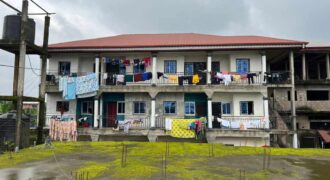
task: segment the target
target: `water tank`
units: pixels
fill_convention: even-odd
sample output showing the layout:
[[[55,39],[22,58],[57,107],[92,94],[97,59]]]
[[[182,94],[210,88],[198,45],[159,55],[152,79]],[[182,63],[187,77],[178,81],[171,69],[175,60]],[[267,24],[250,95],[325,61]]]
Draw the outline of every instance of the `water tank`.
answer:
[[[21,16],[17,15],[8,15],[4,17],[3,34],[2,39],[9,40],[20,40],[20,32],[21,20]],[[29,18],[28,21],[27,39],[26,39],[29,43],[33,43],[34,45],[35,35],[35,23],[33,19]]]

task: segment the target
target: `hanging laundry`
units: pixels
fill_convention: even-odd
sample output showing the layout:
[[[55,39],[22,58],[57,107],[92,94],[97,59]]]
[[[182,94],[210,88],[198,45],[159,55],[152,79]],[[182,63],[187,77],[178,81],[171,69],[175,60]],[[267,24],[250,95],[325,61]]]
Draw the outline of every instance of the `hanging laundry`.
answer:
[[[87,93],[94,92],[99,90],[99,84],[98,79],[96,75],[96,73],[94,73],[84,76],[77,77],[76,82],[76,94],[79,95]]]
[[[248,82],[250,85],[251,83],[254,84],[254,78],[256,75],[256,73],[249,73],[247,74]]]
[[[124,75],[119,74],[121,75],[116,75],[116,82],[123,83],[124,83]]]
[[[142,74],[142,79],[143,81],[150,80],[152,77],[152,73],[150,72],[146,72]]]
[[[195,120],[193,119],[173,119],[172,122],[172,126],[171,135],[172,137],[185,138],[194,138],[195,136],[195,131],[193,130],[188,129],[190,123],[195,122]],[[187,128],[182,128],[182,127],[186,127]]]
[[[103,75],[103,79],[107,79],[108,77],[108,73],[104,73]]]
[[[184,77],[183,76],[179,76],[178,79],[178,85],[180,86],[184,85],[183,84]]]
[[[235,75],[231,75],[233,76],[233,80],[237,82],[239,82],[241,80],[241,76],[236,74]]]
[[[232,76],[228,74],[225,74],[223,75],[224,79],[223,78],[224,83],[226,86],[230,84],[229,83],[233,80],[232,79],[231,80]]]
[[[133,75],[125,75],[125,82],[133,82]]]
[[[241,128],[240,127],[240,122],[233,120],[235,121],[231,121],[230,126],[231,124],[230,128],[237,129]]]
[[[171,82],[172,80],[172,83],[177,83],[178,79],[178,76],[176,75],[169,75],[168,78]]]
[[[77,122],[71,118],[68,120],[63,121],[63,118],[62,120],[56,117],[52,117],[50,120],[49,135],[52,140],[57,140],[64,141],[62,140],[73,141],[77,141]]]
[[[143,60],[145,64],[145,68],[146,68],[151,65],[151,57],[145,57],[147,58],[143,58]]]
[[[135,74],[134,77],[134,82],[137,82],[142,81],[142,74]]]
[[[192,79],[192,83],[195,84],[199,83],[200,82],[200,78],[199,78],[198,74],[194,75],[193,75]]]
[[[63,92],[62,96],[64,99],[67,95],[67,85],[68,77],[64,77],[62,80],[62,84],[63,82],[62,87]]]
[[[122,63],[126,66],[130,66],[130,60],[123,60],[123,62]]]
[[[183,80],[188,81],[189,86],[190,85],[193,84],[192,81],[193,77],[191,76],[183,76]]]
[[[169,130],[168,131],[172,130],[172,119],[168,118],[166,118],[165,121],[165,130]]]
[[[76,79],[75,77],[71,77],[67,79],[67,82],[66,89],[67,87],[66,94],[63,94],[64,99],[67,100],[72,100],[76,99]]]
[[[158,79],[164,75],[165,74],[161,72],[157,72],[157,77]]]

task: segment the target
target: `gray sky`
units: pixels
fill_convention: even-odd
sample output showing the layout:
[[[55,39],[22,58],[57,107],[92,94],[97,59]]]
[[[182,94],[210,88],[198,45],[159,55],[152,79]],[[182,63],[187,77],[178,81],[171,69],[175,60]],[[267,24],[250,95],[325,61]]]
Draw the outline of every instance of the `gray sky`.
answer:
[[[51,18],[50,37],[50,43],[75,40],[130,33],[166,33],[185,32],[204,33],[224,35],[261,35],[323,43],[330,42],[330,23],[327,23],[330,16],[330,0],[324,0],[313,1],[309,0],[199,0],[98,0],[34,0],[50,11],[58,13]],[[12,95],[12,86],[13,68],[0,67],[0,95]],[[25,95],[33,96],[37,96],[38,92],[39,77],[29,70],[26,70],[25,83]],[[33,16],[37,24],[36,38],[37,43],[41,45],[43,17]],[[13,55],[0,50],[0,64],[14,65]],[[4,5],[0,3],[0,26],[2,26],[4,16],[15,13]],[[31,56],[32,66],[38,69],[40,65],[38,56]],[[20,9],[21,9],[21,0],[5,0]],[[41,12],[31,2],[29,12]],[[30,66],[28,58],[26,60],[26,66]],[[2,27],[0,27],[0,33],[2,36]]]

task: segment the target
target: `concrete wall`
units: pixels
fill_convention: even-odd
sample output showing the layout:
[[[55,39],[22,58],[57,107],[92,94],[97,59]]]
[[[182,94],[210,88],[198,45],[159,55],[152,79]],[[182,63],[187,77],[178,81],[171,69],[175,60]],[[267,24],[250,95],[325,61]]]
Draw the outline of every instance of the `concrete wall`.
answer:
[[[57,55],[52,55],[52,56],[49,61],[49,67],[47,72],[52,73],[56,73],[57,75],[59,68],[59,62],[71,62],[71,67],[70,71],[73,72],[78,72],[79,70],[79,58],[77,54],[55,54]],[[81,66],[89,66],[89,64],[81,64]],[[93,66],[92,67],[93,69]]]
[[[297,117],[297,121],[299,125],[298,128],[299,129],[310,129],[310,122],[308,116],[306,116],[298,115]]]
[[[49,115],[60,115],[60,112],[56,111],[56,102],[59,101],[64,101],[62,97],[62,93],[51,93],[47,94],[47,103],[46,114]],[[64,113],[64,115],[74,115],[75,118],[76,112],[76,106],[77,108],[76,100],[72,100],[74,101],[70,101],[69,106],[69,111]]]
[[[252,51],[250,52],[239,52],[231,53],[230,56],[230,71],[232,72],[236,72],[236,59],[244,58],[245,59],[250,59],[250,71],[253,72],[260,72],[262,67],[261,62],[261,54],[260,54],[257,52]]]
[[[164,101],[175,101],[176,103],[176,114],[166,115],[164,116],[169,117],[184,117],[184,93],[159,93],[156,98],[156,114],[164,115],[164,107],[163,105]]]

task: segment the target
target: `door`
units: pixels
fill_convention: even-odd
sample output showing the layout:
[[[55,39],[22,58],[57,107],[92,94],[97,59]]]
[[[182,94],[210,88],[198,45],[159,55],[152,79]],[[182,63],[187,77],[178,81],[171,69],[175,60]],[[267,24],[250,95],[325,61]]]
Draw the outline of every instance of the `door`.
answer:
[[[212,116],[219,117],[221,117],[221,102],[213,102],[212,105]]]
[[[108,103],[107,108],[107,121],[108,127],[115,127],[116,120],[117,114],[117,103],[115,102],[110,102],[112,103]]]

